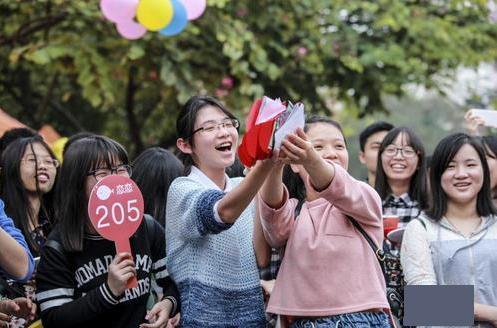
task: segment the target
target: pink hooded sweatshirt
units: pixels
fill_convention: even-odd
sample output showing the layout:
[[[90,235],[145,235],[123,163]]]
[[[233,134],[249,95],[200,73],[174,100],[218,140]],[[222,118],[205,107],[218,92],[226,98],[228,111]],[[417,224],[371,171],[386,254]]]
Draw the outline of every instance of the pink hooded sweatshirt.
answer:
[[[265,236],[271,246],[277,248],[286,245],[284,258],[267,308],[267,312],[284,315],[307,317],[323,317],[375,309],[389,309],[384,278],[376,256],[364,238],[354,227],[346,215],[355,218],[378,246],[383,244],[383,234],[381,200],[375,190],[368,185],[353,178],[341,167],[334,164],[336,174],[329,186],[319,194],[319,198],[310,202],[306,201],[301,208],[300,215],[295,219],[296,199],[288,199],[288,192],[285,187],[284,205],[278,209],[272,209],[258,197],[260,215]],[[311,188],[308,180],[307,188]]]

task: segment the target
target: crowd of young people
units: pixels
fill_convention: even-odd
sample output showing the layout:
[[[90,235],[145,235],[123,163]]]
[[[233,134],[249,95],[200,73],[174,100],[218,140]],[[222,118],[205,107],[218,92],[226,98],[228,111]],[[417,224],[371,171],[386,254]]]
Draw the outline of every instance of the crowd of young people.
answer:
[[[392,312],[386,294],[391,284],[370,244],[383,248],[400,259],[407,284],[470,284],[475,286],[475,320],[484,327],[497,327],[497,213],[493,199],[497,183],[496,137],[477,138],[463,133],[452,134],[441,141],[432,155],[429,173],[423,143],[413,130],[383,122],[374,123],[361,133],[359,158],[368,170],[367,182],[353,177],[347,171],[349,160],[347,141],[338,122],[319,116],[309,116],[303,129],[287,136],[272,158],[259,161],[242,176],[236,154],[239,137],[239,121],[218,99],[195,95],[186,102],[179,114],[176,127],[178,157],[162,148],[149,148],[130,163],[126,149],[108,137],[86,133],[74,136],[67,144],[60,164],[47,144],[34,132],[27,130],[12,131],[0,139],[0,272],[12,299],[0,299],[0,326],[9,326],[14,317],[26,319],[27,324],[39,318],[44,327],[264,327],[274,324],[281,327],[391,327],[399,322]],[[114,244],[98,235],[87,215],[89,194],[96,183],[111,173],[133,178],[144,194],[146,216],[130,241],[132,253],[116,253]],[[402,244],[391,244],[384,236],[383,215],[396,215],[405,231]],[[135,290],[126,289],[126,282],[133,277],[137,278],[139,287]],[[39,258],[35,276],[33,255]]]

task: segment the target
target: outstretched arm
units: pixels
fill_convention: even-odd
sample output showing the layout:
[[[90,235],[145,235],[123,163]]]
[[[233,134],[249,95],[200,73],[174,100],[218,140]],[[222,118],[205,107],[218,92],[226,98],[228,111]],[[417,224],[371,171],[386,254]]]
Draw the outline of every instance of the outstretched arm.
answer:
[[[247,176],[242,180],[238,186],[224,196],[218,203],[217,209],[219,216],[224,223],[231,224],[235,222],[236,220],[247,207],[253,199],[261,187],[274,164],[271,159],[257,162],[253,169],[251,169]]]
[[[275,165],[260,191],[258,199],[258,209],[265,238],[271,247],[278,248],[284,245],[289,237],[295,221],[295,208],[297,201],[294,199],[288,199],[288,193],[282,181],[283,169],[283,164],[280,163]]]
[[[283,145],[281,151],[286,158],[288,163],[295,164],[299,164],[303,166],[309,175],[312,186],[316,191],[321,191],[330,185],[335,175],[335,171],[334,166],[326,162],[315,150],[311,142],[307,138],[306,134],[302,129],[298,129],[296,134],[291,134],[283,141]]]

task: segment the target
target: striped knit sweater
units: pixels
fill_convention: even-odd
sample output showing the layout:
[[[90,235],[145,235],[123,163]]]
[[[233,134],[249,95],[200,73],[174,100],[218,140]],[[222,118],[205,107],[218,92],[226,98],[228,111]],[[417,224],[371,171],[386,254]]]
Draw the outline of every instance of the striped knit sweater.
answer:
[[[252,204],[243,212],[233,225],[219,223],[215,218],[214,204],[223,197],[224,193],[214,186],[202,172],[195,168],[190,176],[176,179],[172,184],[168,193],[166,221],[166,234],[167,266],[171,275],[179,288],[182,306],[181,311],[181,327],[265,327],[263,300],[252,241],[254,209]],[[237,185],[241,179],[231,179],[229,185]]]

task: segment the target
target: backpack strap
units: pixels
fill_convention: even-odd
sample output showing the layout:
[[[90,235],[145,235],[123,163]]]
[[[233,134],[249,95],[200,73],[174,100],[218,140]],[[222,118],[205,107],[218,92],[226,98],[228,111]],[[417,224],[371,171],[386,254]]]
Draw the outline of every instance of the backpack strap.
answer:
[[[74,266],[73,263],[67,253],[64,249],[61,243],[55,240],[49,239],[44,243],[43,247],[49,247],[53,249],[58,253],[60,254],[61,258],[62,259],[69,264],[69,265]]]
[[[155,220],[152,216],[148,214],[144,214],[144,219],[146,227],[146,235],[147,235],[149,239],[155,236],[156,235],[151,233],[154,231]],[[153,242],[155,241],[151,240],[151,244],[155,243]]]
[[[146,222],[147,228],[149,230],[153,230],[155,224],[155,220],[152,216],[148,214],[144,214],[144,218]]]
[[[385,254],[383,250],[377,246],[371,238],[367,233],[353,217],[347,215],[347,217],[351,222],[354,226],[361,234],[365,239],[375,254],[380,264],[382,264],[385,259]],[[382,269],[383,269],[383,265],[381,265]]]
[[[425,229],[426,231],[426,224],[421,218],[417,217],[414,217],[416,218],[412,218],[419,221]]]
[[[44,243],[44,246],[46,246],[56,250],[58,252],[64,255],[64,256],[66,255],[61,244],[58,241],[54,240],[50,240],[52,239],[48,240]]]

